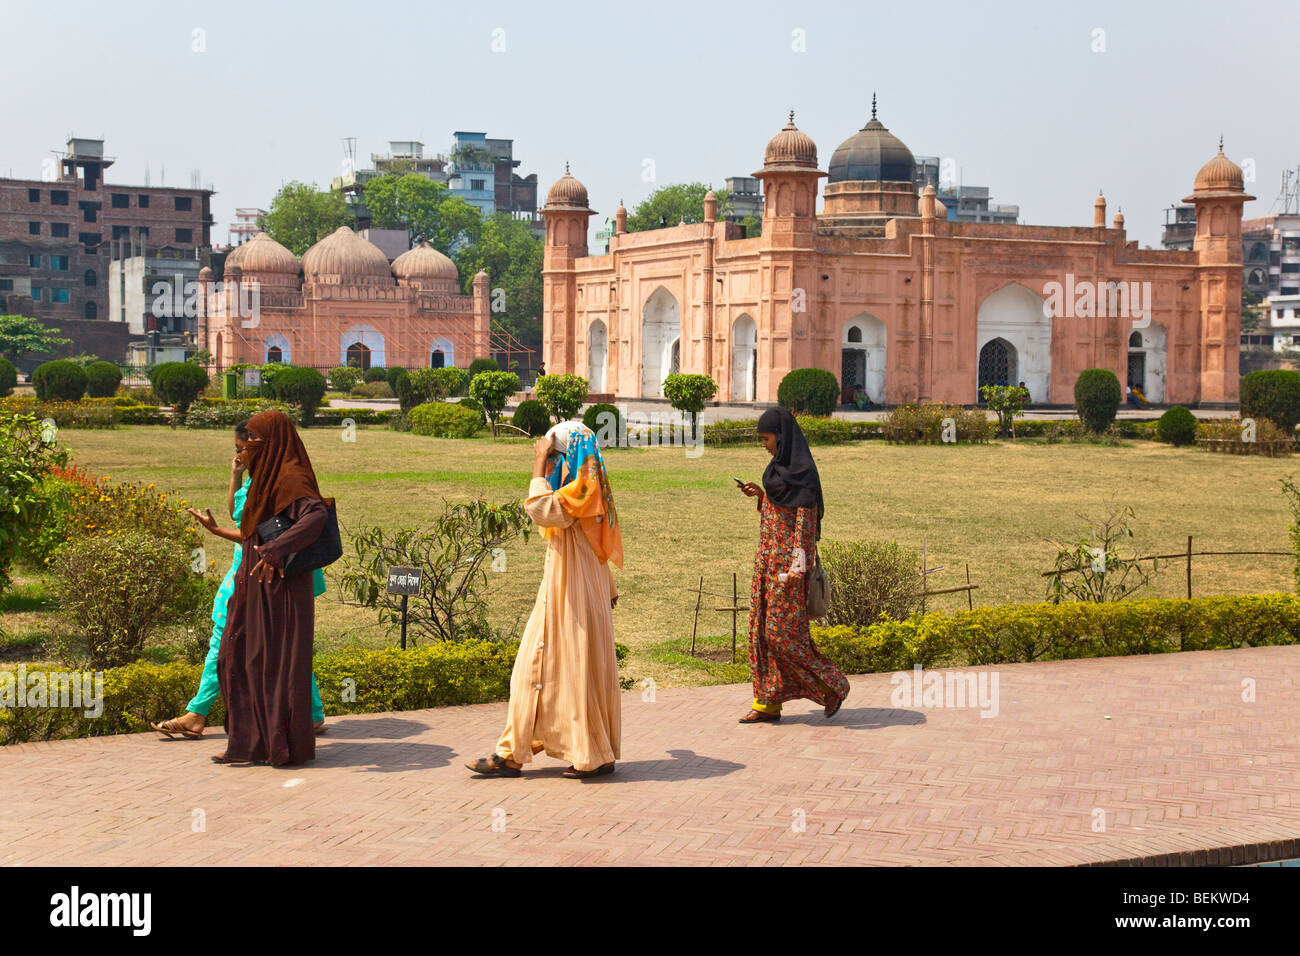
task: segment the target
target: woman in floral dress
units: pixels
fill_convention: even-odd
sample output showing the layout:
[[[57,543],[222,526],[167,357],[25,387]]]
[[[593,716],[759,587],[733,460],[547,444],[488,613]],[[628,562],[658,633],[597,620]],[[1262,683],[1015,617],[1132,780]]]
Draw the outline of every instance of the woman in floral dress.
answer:
[[[742,484],[742,492],[756,499],[762,522],[751,592],[749,643],[754,698],[751,711],[738,721],[742,723],[779,722],[782,702],[805,697],[823,705],[826,718],[835,715],[850,689],[846,677],[812,644],[806,607],[808,578],[824,508],[819,476],[803,433],[789,411],[780,407],[767,410],[758,421],[758,438],[772,458],[764,473],[762,488],[752,482]]]

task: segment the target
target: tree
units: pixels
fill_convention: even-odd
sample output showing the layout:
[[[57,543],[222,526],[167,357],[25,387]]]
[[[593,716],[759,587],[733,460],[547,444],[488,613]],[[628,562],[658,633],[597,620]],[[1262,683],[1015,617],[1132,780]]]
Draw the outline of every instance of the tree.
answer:
[[[761,218],[752,215],[744,217],[741,221],[741,225],[745,228],[745,238],[753,238],[761,235]]]
[[[1262,314],[1259,308],[1263,300],[1261,296],[1251,291],[1243,285],[1242,289],[1241,312],[1241,320],[1240,325],[1242,333],[1254,331],[1258,328],[1262,318]]]
[[[1027,389],[1016,386],[996,385],[987,385],[980,388],[980,392],[990,410],[994,411],[998,416],[1000,436],[1010,434],[1014,438],[1014,421],[1023,411],[1029,400],[1030,395]]]
[[[540,353],[542,343],[541,316],[543,299],[542,268],[544,242],[529,230],[527,224],[506,214],[498,213],[483,220],[481,231],[476,240],[466,245],[454,256],[464,292],[472,293],[473,278],[478,271],[485,270],[490,278],[490,319],[494,327],[511,334],[527,348]]]
[[[49,497],[41,492],[40,485],[45,475],[55,467],[67,465],[67,452],[55,443],[53,434],[47,431],[42,422],[30,414],[0,417],[0,594],[10,585],[9,567],[22,541],[53,516]]]
[[[283,186],[272,201],[270,210],[259,221],[259,226],[272,238],[298,256],[343,225],[352,226],[355,220],[348,212],[342,194],[330,191],[318,191],[314,184],[291,181]]]
[[[14,363],[30,353],[49,353],[60,347],[71,344],[71,340],[56,336],[60,329],[44,327],[37,319],[13,314],[0,316],[0,354]]]
[[[535,385],[536,398],[553,417],[557,424],[573,417],[586,401],[589,391],[589,384],[586,379],[574,374],[553,374],[538,378]]]
[[[673,407],[685,415],[691,415],[691,436],[695,436],[698,430],[698,418],[704,407],[705,402],[715,396],[718,388],[708,375],[672,373],[665,377],[663,384],[663,393]]]
[[[478,403],[491,422],[493,435],[496,436],[496,425],[501,413],[510,397],[519,390],[520,384],[519,378],[515,373],[498,371],[484,371],[473,377],[469,387],[470,397]]]
[[[675,184],[663,187],[655,191],[638,205],[628,218],[628,232],[634,232],[678,225],[683,220],[687,223],[699,223],[704,221],[704,198],[709,189],[705,183],[696,182],[688,184]],[[723,219],[731,207],[730,191],[722,190],[715,193],[718,203],[718,218]]]
[[[412,173],[405,175],[388,174],[369,180],[364,187],[364,202],[371,215],[372,225],[378,228],[406,230],[413,246],[424,240],[435,242],[438,232],[438,209],[442,202],[450,193],[446,186],[421,175]]]

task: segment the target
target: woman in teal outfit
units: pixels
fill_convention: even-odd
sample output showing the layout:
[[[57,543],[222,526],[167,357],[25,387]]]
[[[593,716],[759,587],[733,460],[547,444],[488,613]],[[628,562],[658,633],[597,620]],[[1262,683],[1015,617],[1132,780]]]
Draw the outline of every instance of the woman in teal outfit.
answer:
[[[232,462],[227,508],[236,527],[229,529],[219,527],[208,508],[202,513],[192,508],[186,510],[210,532],[235,544],[232,563],[224,578],[214,601],[212,615],[213,629],[197,695],[187,704],[187,712],[180,717],[158,723],[150,723],[151,728],[169,737],[176,735],[194,739],[201,737],[207,722],[207,714],[219,695],[217,664],[221,639],[226,626],[227,605],[233,591],[235,575],[241,560],[241,537],[238,529],[251,479],[245,474],[246,468],[241,457],[247,440],[246,422],[241,422],[235,429],[236,454]],[[323,707],[314,675],[312,681],[312,718],[317,735],[325,731]],[[317,569],[313,572],[314,594],[318,597],[326,591],[323,570]]]

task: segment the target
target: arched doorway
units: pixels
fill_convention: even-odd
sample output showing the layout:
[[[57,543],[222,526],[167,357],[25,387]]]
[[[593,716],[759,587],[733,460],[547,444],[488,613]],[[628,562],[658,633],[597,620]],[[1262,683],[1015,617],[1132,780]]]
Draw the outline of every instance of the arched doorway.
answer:
[[[977,321],[977,390],[973,400],[982,401],[978,387],[1003,381],[1012,386],[1024,381],[1032,403],[1050,402],[1052,322],[1043,298],[1020,284],[1010,284],[987,296],[979,307]],[[1002,339],[1003,345],[989,351],[987,369],[985,348],[995,339]],[[1005,359],[1008,364],[1005,369],[1001,363]]]
[[[277,333],[267,335],[264,345],[264,364],[278,363],[289,364],[292,358],[290,344],[287,338]]]
[[[1166,354],[1166,338],[1164,330],[1160,325],[1153,323],[1142,329],[1133,331],[1129,338],[1127,384],[1139,389],[1150,403],[1162,403],[1165,399]]]
[[[430,344],[430,352],[429,367],[434,368],[451,367],[455,365],[454,347],[450,341],[440,337]]]
[[[605,323],[598,319],[592,322],[588,331],[587,371],[590,391],[594,393],[603,393],[605,389],[607,350],[607,337]]]
[[[882,320],[865,313],[848,320],[844,327],[842,337],[841,370],[842,402],[851,402],[856,387],[860,385],[873,403],[884,404],[886,383],[886,331]]]
[[[354,342],[346,348],[346,365],[364,370],[371,367],[371,350],[362,342]]]
[[[93,301],[87,301],[84,306],[84,319],[93,320],[97,318],[97,304]]]
[[[1020,380],[1018,376],[1018,356],[1015,347],[1004,338],[995,338],[986,343],[980,350],[978,368],[978,387],[997,385],[1016,385]],[[983,403],[983,395],[979,394],[979,400]]]
[[[349,329],[340,336],[340,365],[351,365],[365,369],[372,366],[385,367],[385,340],[383,335],[368,325],[359,324]]]
[[[756,397],[757,355],[757,332],[755,320],[747,314],[742,314],[733,324],[731,337],[732,343],[731,400],[735,402],[754,402]]]
[[[641,398],[662,398],[662,381],[670,373],[673,360],[673,348],[681,333],[680,310],[677,301],[663,286],[659,286],[646,301],[642,311],[641,354],[642,363]]]

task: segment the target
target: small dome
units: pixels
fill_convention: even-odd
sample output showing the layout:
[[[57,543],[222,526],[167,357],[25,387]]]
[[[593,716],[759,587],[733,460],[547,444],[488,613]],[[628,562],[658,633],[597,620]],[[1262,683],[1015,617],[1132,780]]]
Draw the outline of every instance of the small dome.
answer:
[[[937,197],[934,204],[935,212],[935,218],[945,220],[948,218],[947,212],[947,208]]]
[[[391,269],[398,279],[406,279],[459,280],[458,271],[453,261],[426,241],[422,241],[418,245],[399,256],[393,261]]]
[[[586,208],[588,204],[588,193],[586,187],[569,173],[569,166],[567,162],[565,174],[550,187],[546,199],[546,207],[561,207]]]
[[[875,98],[873,94],[872,116],[865,126],[836,149],[830,161],[828,183],[865,181],[912,182],[915,174],[915,159],[906,145],[883,126],[876,117]]]
[[[318,242],[305,252],[302,259],[302,269],[308,280],[324,275],[345,277],[370,277],[393,279],[388,259],[380,249],[345,226],[341,226],[331,234]]]
[[[794,113],[791,109],[787,124],[766,145],[764,157],[764,166],[798,166],[817,169],[817,150],[815,142],[805,133],[797,129],[794,123]]]
[[[1228,191],[1243,192],[1244,185],[1242,169],[1224,155],[1222,143],[1220,138],[1219,152],[1201,168],[1195,179],[1194,191],[1198,193],[1214,191]]]
[[[266,232],[259,232],[251,239],[241,244],[227,256],[224,267],[228,270],[237,264],[244,273],[274,274],[296,276],[302,268],[299,260],[285,247],[273,239]]]
[[[205,265],[200,270],[198,274],[198,280],[202,282],[212,281],[215,277],[215,274],[210,266]]]

